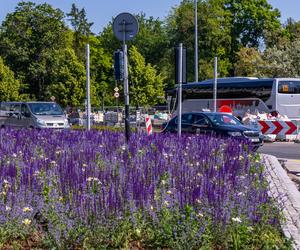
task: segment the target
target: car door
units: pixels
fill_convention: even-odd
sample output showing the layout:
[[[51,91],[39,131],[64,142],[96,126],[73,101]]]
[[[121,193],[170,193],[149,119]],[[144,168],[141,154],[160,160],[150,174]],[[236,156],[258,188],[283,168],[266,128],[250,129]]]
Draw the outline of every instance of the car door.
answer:
[[[191,114],[183,114],[181,119],[181,132],[184,133],[189,133],[191,132],[192,122],[193,115]],[[175,130],[178,131],[178,118],[176,118],[175,122],[176,126]]]
[[[13,127],[21,127],[21,108],[20,103],[9,103],[9,107],[8,114],[9,117],[7,121],[7,125]]]
[[[31,117],[29,109],[26,104],[23,103],[21,106],[21,123],[22,127],[29,128],[31,124]]]
[[[205,115],[197,114],[193,114],[192,122],[192,126],[190,127],[191,131],[191,133],[202,134],[212,133],[212,127],[210,122],[207,117],[203,116]]]

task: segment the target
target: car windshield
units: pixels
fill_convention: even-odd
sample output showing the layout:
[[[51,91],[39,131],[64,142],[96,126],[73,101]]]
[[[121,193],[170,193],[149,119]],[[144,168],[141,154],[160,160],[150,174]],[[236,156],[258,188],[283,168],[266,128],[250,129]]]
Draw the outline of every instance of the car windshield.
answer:
[[[227,114],[221,114],[209,113],[211,114],[206,114],[211,121],[214,125],[230,125],[228,126],[242,125],[242,124],[238,119],[231,115]]]
[[[54,103],[28,103],[29,107],[33,114],[38,115],[63,115],[63,112],[61,108],[58,104]]]

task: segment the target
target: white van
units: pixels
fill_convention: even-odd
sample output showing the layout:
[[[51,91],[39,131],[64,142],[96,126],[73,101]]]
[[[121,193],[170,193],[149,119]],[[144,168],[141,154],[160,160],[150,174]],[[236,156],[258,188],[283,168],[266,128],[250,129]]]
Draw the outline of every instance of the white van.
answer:
[[[0,127],[5,127],[28,128],[49,128],[62,129],[69,128],[69,122],[60,106],[54,102],[0,102]]]

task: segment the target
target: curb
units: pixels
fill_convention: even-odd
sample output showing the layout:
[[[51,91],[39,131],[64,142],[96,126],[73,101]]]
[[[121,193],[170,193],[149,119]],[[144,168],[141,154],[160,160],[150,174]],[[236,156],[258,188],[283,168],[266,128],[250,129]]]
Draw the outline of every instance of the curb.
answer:
[[[289,177],[286,172],[281,165],[276,157],[270,155],[262,154],[263,162],[266,168],[266,177],[269,183],[271,197],[275,199],[278,203],[282,209],[283,214],[285,218],[281,223],[282,228],[284,233],[286,237],[292,239],[294,244],[293,245],[294,249],[300,249],[300,193],[295,185]]]

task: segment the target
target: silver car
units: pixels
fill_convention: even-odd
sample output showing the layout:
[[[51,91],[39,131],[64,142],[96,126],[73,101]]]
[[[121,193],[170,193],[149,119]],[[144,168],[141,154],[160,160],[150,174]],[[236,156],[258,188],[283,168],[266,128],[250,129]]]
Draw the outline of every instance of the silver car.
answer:
[[[3,127],[29,128],[47,128],[62,129],[69,128],[69,122],[61,108],[57,103],[53,102],[0,102],[0,126]]]

